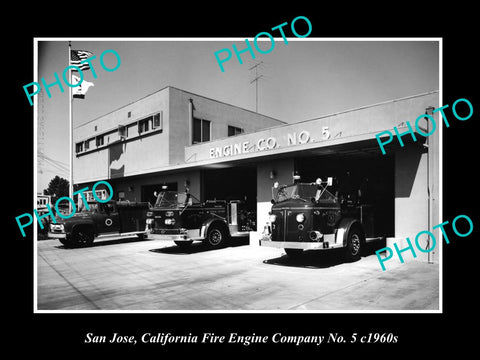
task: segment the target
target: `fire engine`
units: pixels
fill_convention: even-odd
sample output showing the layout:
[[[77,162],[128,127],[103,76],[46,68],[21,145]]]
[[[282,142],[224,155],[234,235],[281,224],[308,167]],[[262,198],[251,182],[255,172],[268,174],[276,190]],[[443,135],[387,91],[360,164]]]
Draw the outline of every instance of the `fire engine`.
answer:
[[[225,245],[230,237],[243,237],[248,236],[250,231],[256,231],[256,212],[247,210],[245,202],[238,200],[208,200],[201,202],[187,190],[183,192],[170,191],[165,188],[158,195],[155,205],[147,214],[147,226],[151,234],[155,234],[154,239],[174,241],[179,247],[187,247],[195,241],[202,241],[208,248],[217,248]]]
[[[48,234],[49,238],[57,238],[66,247],[90,246],[96,239],[111,239],[121,237],[128,237],[137,236],[142,239],[146,237],[147,233],[146,224],[146,216],[150,205],[146,202],[110,201],[103,203],[93,201],[89,201],[87,196],[87,206],[69,218],[57,219],[56,223],[50,223],[49,233]]]
[[[329,177],[325,182],[319,178],[313,183],[306,183],[294,182],[293,184],[280,186],[277,182],[272,189],[272,207],[269,216],[269,221],[265,227],[260,245],[279,248],[284,248],[288,256],[296,257],[302,254],[305,249],[324,249],[343,248],[347,260],[355,261],[360,258],[362,250],[366,243],[383,239],[374,236],[373,217],[373,208],[367,204],[359,204],[348,197],[340,198],[327,190],[327,186],[332,186],[333,178]]]

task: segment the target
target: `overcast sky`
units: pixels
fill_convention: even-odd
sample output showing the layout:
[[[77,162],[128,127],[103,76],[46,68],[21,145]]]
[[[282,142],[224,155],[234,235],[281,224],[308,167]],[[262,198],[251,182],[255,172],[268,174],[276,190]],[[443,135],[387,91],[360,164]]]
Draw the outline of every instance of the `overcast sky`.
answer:
[[[364,41],[329,41],[307,38],[303,39],[289,38],[286,45],[282,38],[278,38],[272,51],[266,55],[255,52],[256,59],[252,59],[249,52],[242,53],[243,64],[239,63],[235,55],[223,64],[225,71],[221,71],[213,53],[226,47],[232,51],[232,43],[240,50],[246,47],[243,39],[220,40],[182,41],[175,39],[155,41],[122,40],[112,41],[97,41],[93,39],[46,41],[38,38],[38,79],[45,78],[46,83],[53,83],[55,71],[61,78],[64,69],[68,64],[68,41],[72,41],[72,49],[90,50],[97,57],[92,62],[97,76],[95,80],[91,71],[84,71],[85,80],[95,83],[87,92],[85,99],[74,99],[74,127],[128,104],[169,85],[204,96],[255,111],[255,84],[251,82],[256,74],[250,68],[259,62],[263,62],[258,68],[258,75],[262,75],[258,84],[258,112],[288,122],[295,122],[353,108],[431,91],[439,90],[439,41]],[[68,168],[68,87],[63,83],[64,93],[56,86],[50,88],[51,98],[42,89],[43,101],[38,100],[40,104],[38,118],[44,118],[42,151],[50,158]],[[41,192],[56,174],[67,179],[69,174],[43,161],[37,180],[38,191]],[[101,67],[99,60],[101,54],[110,48],[120,55],[121,65],[116,71],[108,72]],[[117,63],[112,53],[105,55],[105,62],[108,67],[114,67]],[[267,37],[267,42],[258,45],[266,51],[271,45]]]

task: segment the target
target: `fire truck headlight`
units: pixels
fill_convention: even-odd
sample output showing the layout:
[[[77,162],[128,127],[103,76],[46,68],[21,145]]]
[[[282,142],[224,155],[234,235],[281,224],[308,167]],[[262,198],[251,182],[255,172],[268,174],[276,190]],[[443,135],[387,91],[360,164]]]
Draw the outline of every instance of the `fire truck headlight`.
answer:
[[[299,223],[303,223],[305,221],[305,217],[303,213],[300,213],[296,215],[296,221]]]
[[[146,213],[147,218],[148,217],[152,217],[153,216],[153,212],[149,211]]]
[[[153,224],[154,223],[154,219],[148,218],[150,219],[146,219],[146,224],[149,225]]]
[[[165,214],[166,217],[172,217],[174,216],[174,212],[172,211],[166,211]]]
[[[165,225],[174,225],[175,223],[175,219],[168,218],[170,219],[165,219]]]
[[[276,221],[276,215],[272,214],[269,216],[269,219],[271,223],[272,223]]]

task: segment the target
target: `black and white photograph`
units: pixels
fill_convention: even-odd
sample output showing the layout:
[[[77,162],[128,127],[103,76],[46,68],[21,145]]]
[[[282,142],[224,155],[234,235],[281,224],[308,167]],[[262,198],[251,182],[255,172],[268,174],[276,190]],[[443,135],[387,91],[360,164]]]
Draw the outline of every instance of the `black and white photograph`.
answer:
[[[471,284],[476,222],[474,181],[476,94],[464,86],[472,59],[454,36],[445,31],[355,31],[325,31],[321,16],[315,13],[286,11],[249,22],[234,21],[229,32],[226,17],[216,26],[163,27],[154,33],[122,29],[101,31],[34,31],[22,44],[28,48],[23,63],[30,67],[15,80],[16,106],[29,116],[31,134],[19,140],[16,165],[22,164],[22,185],[10,185],[26,202],[14,201],[7,215],[16,242],[29,253],[20,258],[27,279],[22,282],[21,310],[37,333],[42,350],[49,346],[43,329],[64,344],[90,352],[129,349],[157,352],[211,348],[229,352],[272,348],[298,353],[353,348],[365,353],[378,346],[387,352],[403,349],[439,338],[438,334],[458,323],[472,303]],[[461,160],[471,159],[467,168]]]
[[[345,39],[271,38],[242,41],[200,39],[79,40],[37,39],[40,87],[37,98],[37,195],[42,201],[42,226],[37,225],[37,311],[128,310],[169,311],[441,311],[440,230],[427,231],[440,222],[440,101],[440,39]],[[68,71],[82,81],[82,96],[68,100]],[[468,101],[457,104],[459,116],[468,116]],[[51,79],[56,69],[66,76],[54,85]],[[73,134],[70,141],[68,117]]]

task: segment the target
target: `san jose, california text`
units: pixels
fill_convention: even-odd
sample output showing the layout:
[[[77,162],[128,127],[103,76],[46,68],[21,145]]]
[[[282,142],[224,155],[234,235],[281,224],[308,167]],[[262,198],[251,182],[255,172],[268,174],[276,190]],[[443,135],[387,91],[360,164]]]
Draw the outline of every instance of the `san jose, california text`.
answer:
[[[107,336],[102,334],[86,333],[83,342],[86,344],[157,344],[163,346],[177,344],[239,344],[244,346],[248,346],[254,344],[266,344],[270,343],[279,344],[291,344],[296,346],[305,345],[339,344],[356,343],[386,343],[393,344],[399,341],[398,335],[390,332],[373,332],[359,333],[355,332],[346,334],[337,332],[330,332],[326,334],[296,335],[286,334],[279,332],[269,335],[259,335],[254,333],[245,335],[233,332],[226,334],[218,334],[207,332],[196,335],[190,334],[177,335],[170,333],[151,333],[147,332],[139,335],[124,335],[116,332]]]

